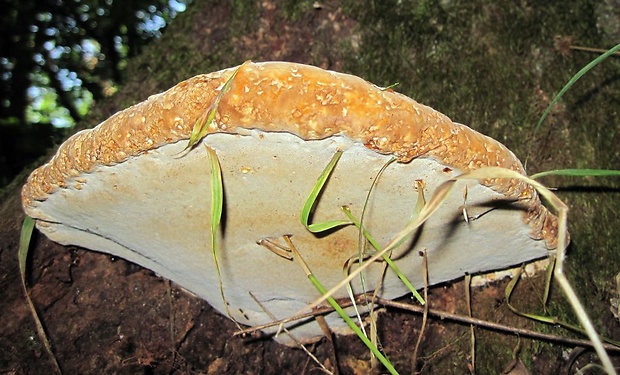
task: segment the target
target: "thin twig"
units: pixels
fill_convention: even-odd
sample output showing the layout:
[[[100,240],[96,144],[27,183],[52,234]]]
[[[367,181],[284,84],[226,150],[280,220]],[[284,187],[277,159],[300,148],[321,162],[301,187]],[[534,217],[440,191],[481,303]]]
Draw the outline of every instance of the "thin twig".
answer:
[[[588,340],[569,338],[557,335],[547,334],[526,329],[513,327],[484,320],[446,312],[441,310],[429,308],[428,316],[467,325],[473,324],[478,327],[494,331],[508,333],[518,335],[522,337],[527,338],[550,342],[566,346],[577,346],[593,348],[593,344]],[[288,322],[299,320],[314,316],[320,314],[326,314],[332,312],[333,308],[327,306],[319,308],[312,312],[296,316],[241,330],[234,333],[235,336],[240,335],[249,334]],[[376,298],[373,302],[385,307],[389,307],[420,314],[424,314],[424,307],[422,306],[380,298]],[[605,349],[611,352],[620,353],[620,347],[603,343]],[[343,308],[351,305],[353,303],[348,299],[343,299],[338,301]],[[359,296],[355,299],[359,302],[364,300]]]
[[[572,45],[568,47],[570,48],[570,49],[579,51],[590,52],[600,54],[607,52],[607,49],[594,48],[590,47],[578,46]],[[615,52],[611,55],[616,56],[620,56],[620,52]]]
[[[285,328],[283,328],[283,331],[303,350],[313,361],[319,365],[321,370],[328,374],[333,375],[333,373],[326,368],[301,342]],[[250,291],[249,293],[252,298],[271,319],[275,320],[276,318],[271,312],[271,311],[267,309],[265,305]]]
[[[314,317],[318,315],[324,315],[334,311],[333,307],[326,305],[314,309],[310,312],[296,315],[296,316],[278,320],[260,325],[255,326],[240,330],[232,334],[235,336],[250,334],[257,332],[257,331],[287,323]],[[358,295],[355,301],[352,301],[348,298],[336,299],[339,305],[344,308],[352,306],[355,303],[362,303],[367,298],[362,295]]]
[[[578,346],[590,348],[594,347],[592,343],[588,340],[569,338],[557,335],[547,334],[526,329],[513,327],[480,319],[467,317],[462,315],[454,314],[435,309],[428,309],[429,316],[435,317],[441,319],[469,325],[472,324],[478,327],[490,330],[514,334],[523,337],[569,346]],[[406,303],[388,300],[380,298],[373,302],[384,306],[417,313],[423,313],[423,307]],[[604,344],[604,349],[614,352],[620,353],[620,347]]]

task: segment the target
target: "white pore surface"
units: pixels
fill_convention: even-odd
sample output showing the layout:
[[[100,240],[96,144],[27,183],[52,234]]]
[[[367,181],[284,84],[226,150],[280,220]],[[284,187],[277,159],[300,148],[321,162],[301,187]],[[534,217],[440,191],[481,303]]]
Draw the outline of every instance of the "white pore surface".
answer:
[[[313,222],[346,218],[340,207],[346,205],[358,219],[372,183],[380,169],[389,159],[341,135],[324,140],[306,141],[288,133],[271,133],[249,130],[243,135],[215,134],[207,136],[199,146],[185,156],[179,156],[187,142],[167,145],[117,165],[97,167],[95,171],[70,182],[68,186],[41,202],[29,214],[39,220],[39,228],[52,240],[65,244],[72,244],[121,257],[150,269],[205,299],[225,315],[210,243],[210,166],[205,144],[216,151],[222,168],[225,200],[218,254],[225,295],[234,318],[241,324],[256,325],[272,321],[263,307],[279,319],[288,317],[320,296],[297,262],[286,259],[257,244],[260,239],[270,239],[284,246],[283,235],[288,234],[315,275],[328,289],[342,280],[345,261],[358,255],[358,231],[353,225],[318,236],[307,231],[300,222],[300,211],[318,177],[338,149],[344,152],[321,196],[312,218]],[[430,283],[434,284],[474,273],[500,269],[546,255],[545,242],[532,240],[520,210],[507,206],[502,196],[474,181],[458,183],[442,206],[409,241],[396,250],[392,257],[414,286],[423,287],[420,250],[427,250]],[[446,179],[461,174],[431,159],[419,158],[407,164],[392,163],[386,170],[372,193],[365,216],[365,226],[379,244],[384,245],[411,219],[418,197],[414,181],[423,180],[425,199],[429,199],[437,186]],[[380,294],[387,299],[405,295],[408,291],[389,268]],[[300,340],[308,341],[323,335],[317,324],[311,320],[291,330]],[[383,265],[376,263],[366,275],[366,289],[373,289]],[[339,332],[346,331],[343,320],[333,313],[326,318],[331,328]],[[466,205],[469,223],[463,217],[464,192],[467,187]],[[290,343],[286,335],[280,335],[278,341]],[[335,297],[346,297],[346,291],[342,288]],[[259,306],[250,293],[264,304]],[[358,279],[355,292],[361,292]]]

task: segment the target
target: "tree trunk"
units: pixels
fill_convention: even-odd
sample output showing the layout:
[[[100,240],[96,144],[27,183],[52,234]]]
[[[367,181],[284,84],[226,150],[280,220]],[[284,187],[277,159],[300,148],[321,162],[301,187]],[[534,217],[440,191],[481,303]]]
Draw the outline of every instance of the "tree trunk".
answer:
[[[185,13],[178,16],[161,39],[146,46],[142,54],[128,61],[125,83],[114,97],[102,99],[76,129],[90,127],[112,114],[192,76],[237,65],[248,59],[295,61],[356,74],[382,86],[401,83],[391,89],[402,92],[506,143],[523,160],[529,156],[530,171],[581,166],[592,168],[616,168],[620,165],[618,112],[617,61],[605,62],[573,87],[538,132],[531,130],[542,112],[563,83],[594,57],[562,46],[573,41],[598,48],[618,43],[604,28],[595,28],[607,13],[588,2],[578,0],[556,4],[476,2],[422,2],[424,6],[412,5],[405,1],[327,2],[253,1],[194,1]],[[205,304],[149,271],[124,261],[83,249],[55,244],[37,233],[32,240],[28,275],[29,289],[64,373],[231,373],[316,373],[318,366],[303,351],[283,347],[270,340],[234,338],[235,325]],[[599,189],[584,188],[584,180],[574,180],[590,193],[564,192],[561,197],[570,199],[572,246],[569,259],[570,276],[580,282],[580,294],[597,316],[602,333],[618,341],[619,329],[609,309],[609,298],[618,298],[613,278],[618,271],[617,213],[620,209],[618,180],[586,181]],[[25,171],[4,193],[0,211],[0,279],[2,287],[0,302],[0,372],[49,373],[50,361],[41,343],[22,291],[17,256],[22,218],[19,190],[29,171]],[[379,335],[388,357],[402,374],[420,370],[436,373],[467,373],[471,351],[468,326],[458,326],[440,320],[428,323],[415,364],[410,363],[422,322],[419,316],[391,311],[379,316]],[[476,373],[496,373],[512,359],[517,338],[476,330]],[[505,281],[473,292],[473,313],[475,317],[531,328],[533,324],[511,314],[504,302]],[[562,347],[521,340],[521,353],[533,373],[554,373],[567,364],[562,360]],[[354,337],[337,337],[335,344],[341,373],[370,373],[369,351]],[[466,311],[462,281],[430,290],[432,306],[453,312]],[[511,298],[526,312],[543,311],[529,283],[521,283]],[[323,365],[334,371],[334,354],[325,340],[310,349]],[[557,290],[553,294],[555,311],[569,311]],[[531,282],[542,291],[543,276]],[[544,182],[562,184],[560,179]]]

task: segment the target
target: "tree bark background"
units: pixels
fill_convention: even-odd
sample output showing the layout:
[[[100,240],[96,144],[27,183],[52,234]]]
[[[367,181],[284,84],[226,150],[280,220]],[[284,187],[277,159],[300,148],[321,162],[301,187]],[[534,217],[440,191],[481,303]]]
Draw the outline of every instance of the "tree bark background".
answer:
[[[607,48],[614,44],[614,24],[600,15],[616,14],[601,6],[612,2],[569,1],[556,4],[501,4],[486,1],[466,2],[306,1],[268,1],[197,1],[178,17],[162,37],[129,62],[126,81],[117,94],[96,104],[94,110],[78,124],[78,129],[92,127],[115,112],[162,91],[191,76],[237,65],[244,61],[287,60],[357,74],[383,87],[399,82],[395,89],[503,142],[528,163],[529,171],[569,167],[618,168],[620,157],[617,146],[620,141],[618,59],[612,59],[583,78],[555,108],[547,122],[537,133],[531,129],[552,97],[576,71],[596,56],[571,50],[571,42]],[[30,258],[29,289],[53,346],[54,352],[65,373],[163,374],[168,373],[316,373],[317,367],[303,351],[256,338],[244,339],[232,336],[236,326],[202,302],[150,272],[119,259],[70,246],[65,248],[35,233]],[[617,233],[620,188],[617,180],[547,179],[544,183],[565,186],[562,196],[571,206],[572,239],[569,268],[601,332],[618,340],[618,324],[609,310],[609,299],[617,295],[614,276],[620,269]],[[19,190],[29,171],[24,171],[4,194],[0,210],[0,333],[0,372],[22,374],[49,373],[50,362],[40,342],[21,289],[17,259],[19,234],[23,218]],[[417,368],[426,373],[465,373],[470,360],[469,327],[437,321],[427,327]],[[422,323],[418,316],[390,311],[380,317],[380,333],[386,354],[402,374],[413,371],[411,356]],[[309,348],[331,370],[337,364],[342,373],[369,373],[369,353],[356,338],[336,338],[335,356],[326,339]],[[478,330],[477,351],[477,374],[496,373],[511,359],[517,338]],[[474,316],[523,327],[543,329],[510,313],[503,300],[504,282],[473,292]],[[536,373],[550,373],[566,367],[560,348],[522,339],[524,362]],[[465,313],[462,281],[433,288],[430,295],[433,307]],[[534,286],[528,284],[516,290],[514,298],[525,311],[539,309]],[[555,311],[569,311],[556,291],[553,304]],[[580,357],[581,365],[593,358]]]

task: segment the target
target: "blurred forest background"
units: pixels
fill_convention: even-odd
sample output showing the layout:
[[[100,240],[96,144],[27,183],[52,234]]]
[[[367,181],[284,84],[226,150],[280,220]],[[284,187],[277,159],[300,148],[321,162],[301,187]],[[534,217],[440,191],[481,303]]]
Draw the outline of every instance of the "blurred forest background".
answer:
[[[51,146],[63,139],[68,129],[86,115],[92,103],[115,93],[117,87],[123,80],[127,59],[139,54],[144,46],[161,35],[169,22],[186,9],[189,0],[0,0],[0,27],[0,189],[7,184],[27,165],[43,154]]]

